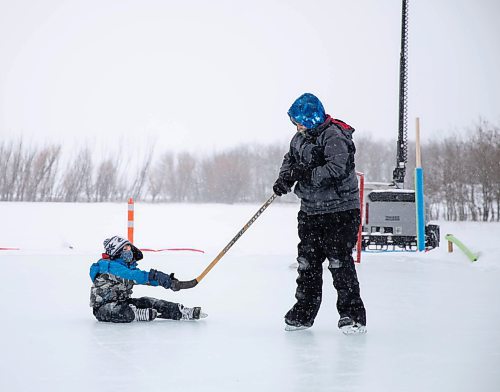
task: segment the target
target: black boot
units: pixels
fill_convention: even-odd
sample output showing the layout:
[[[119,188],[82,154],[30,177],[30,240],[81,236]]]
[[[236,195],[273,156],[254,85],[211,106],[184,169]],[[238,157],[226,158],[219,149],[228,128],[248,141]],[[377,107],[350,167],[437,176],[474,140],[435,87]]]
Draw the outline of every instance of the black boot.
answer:
[[[349,334],[363,334],[367,332],[366,327],[366,326],[361,324],[361,323],[355,321],[349,317],[345,316],[347,317],[341,317],[338,323],[338,326],[344,334],[348,335]]]

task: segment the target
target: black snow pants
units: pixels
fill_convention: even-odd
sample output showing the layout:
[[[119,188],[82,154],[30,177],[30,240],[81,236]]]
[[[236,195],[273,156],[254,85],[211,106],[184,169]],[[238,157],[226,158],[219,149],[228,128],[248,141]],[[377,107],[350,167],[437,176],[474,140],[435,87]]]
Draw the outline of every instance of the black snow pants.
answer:
[[[341,212],[315,215],[308,215],[301,210],[298,215],[298,232],[300,240],[298,247],[298,273],[296,295],[296,303],[285,316],[286,324],[312,326],[321,304],[322,298],[323,271],[322,264],[327,258],[329,262],[328,268],[333,278],[333,284],[337,292],[337,310],[341,317],[347,316],[366,326],[366,312],[360,296],[360,290],[353,258],[352,252],[357,240],[357,234],[360,222],[360,209],[355,209]]]
[[[178,320],[183,316],[179,309],[179,304],[149,297],[142,297],[140,298],[130,298],[126,301],[120,302],[110,302],[98,307],[93,308],[93,313],[97,320],[105,322],[124,323],[134,322],[135,314],[131,305],[139,309],[148,308],[153,308],[157,310],[158,314],[158,318]]]

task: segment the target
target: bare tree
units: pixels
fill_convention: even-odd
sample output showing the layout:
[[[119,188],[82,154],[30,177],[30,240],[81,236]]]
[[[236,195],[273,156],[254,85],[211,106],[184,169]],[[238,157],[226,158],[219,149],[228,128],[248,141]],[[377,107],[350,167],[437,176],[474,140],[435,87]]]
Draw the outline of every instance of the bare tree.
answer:
[[[283,156],[288,149],[287,145],[247,145],[233,148],[202,158],[187,152],[178,153],[164,152],[156,160],[153,156],[153,148],[148,149],[135,171],[133,160],[123,167],[119,154],[115,154],[112,159],[107,158],[95,166],[91,149],[85,146],[64,165],[60,164],[61,146],[28,146],[20,139],[14,142],[0,142],[0,200],[43,201],[60,200],[69,202],[80,201],[123,201],[132,196],[137,199],[168,202],[260,202],[272,192],[272,185],[277,176]],[[481,121],[463,137],[453,135],[438,141],[434,140],[422,145],[423,165],[425,169],[426,203],[430,219],[443,218],[450,220],[500,220],[500,129],[485,121]],[[394,165],[394,149],[391,143],[366,137],[357,139],[356,170],[364,172],[367,181],[391,182]],[[407,188],[413,188],[414,147],[409,143],[406,183]]]
[[[287,145],[266,146],[258,145],[250,146],[250,152],[247,158],[247,165],[250,171],[250,175],[248,181],[251,185],[248,191],[246,201],[261,201],[268,197],[272,192],[272,187],[278,175],[280,166],[282,162],[284,154],[289,150]]]
[[[174,200],[179,202],[195,200],[197,195],[197,182],[195,177],[197,161],[192,154],[188,152],[182,152],[177,157],[177,163],[174,177],[175,189],[173,193],[174,195]]]
[[[440,218],[443,196],[443,187],[444,179],[446,174],[444,169],[443,158],[441,151],[442,147],[440,142],[433,141],[426,144],[422,145],[422,159],[424,171],[424,182],[426,194],[425,203],[429,220],[436,220]]]
[[[32,162],[36,153],[35,149],[26,150],[22,139],[20,139],[15,143],[10,143],[4,147],[2,157],[4,163],[3,164],[2,197],[3,200],[12,201],[12,200],[21,201],[25,200],[25,194],[28,183],[31,181],[31,176]]]
[[[248,150],[245,146],[228,151],[219,153],[214,156],[203,161],[201,173],[203,177],[202,179],[203,189],[208,201],[217,202],[233,203],[240,200],[249,188],[250,170],[248,162]]]
[[[174,160],[175,156],[172,152],[166,151],[160,157],[159,162],[153,165],[149,175],[149,190],[154,200],[165,201],[171,201],[174,197],[174,191],[176,187],[175,178],[175,164]]]
[[[390,147],[394,144],[388,142],[373,140],[372,136],[364,136],[356,140],[356,154],[355,158],[356,166],[356,170],[363,172],[366,178],[373,182],[386,182],[388,183],[392,181],[392,174],[395,164],[395,150]]]
[[[11,187],[10,180],[11,176],[9,173],[12,159],[13,155],[13,143],[2,142],[0,145],[0,194],[1,200],[9,200],[11,193]]]
[[[137,172],[129,193],[136,201],[141,199],[145,184],[147,183],[147,180],[152,161],[154,150],[154,145],[150,145],[143,158],[142,164],[140,166]]]
[[[84,147],[76,154],[73,160],[68,166],[66,170],[62,175],[62,179],[59,185],[58,195],[61,200],[67,202],[73,202],[85,200],[90,201],[86,191],[91,188],[92,178],[92,170],[93,166],[91,153],[89,147]]]
[[[477,132],[472,136],[470,145],[471,145],[472,156],[471,163],[474,168],[474,180],[479,184],[482,195],[482,220],[487,222],[490,218],[490,214],[494,216],[493,203],[496,191],[495,177],[497,177],[500,170],[500,164],[498,160],[494,160],[498,157],[498,151],[495,150],[498,143],[496,139],[498,139],[498,130],[491,127],[489,123],[482,121],[477,128]]]
[[[164,186],[164,174],[159,165],[153,165],[151,170],[149,171],[148,178],[148,190],[153,202],[157,201],[158,196],[160,195]]]
[[[24,168],[25,178],[29,180],[26,182],[25,193],[27,201],[51,201],[54,193],[55,179],[57,171],[57,164],[61,150],[61,146],[47,146],[36,152],[33,161],[29,160],[30,164]]]
[[[96,178],[94,186],[95,190],[94,201],[100,202],[109,201],[113,193],[116,189],[118,175],[117,166],[115,162],[111,159],[107,159],[100,163],[97,170]]]

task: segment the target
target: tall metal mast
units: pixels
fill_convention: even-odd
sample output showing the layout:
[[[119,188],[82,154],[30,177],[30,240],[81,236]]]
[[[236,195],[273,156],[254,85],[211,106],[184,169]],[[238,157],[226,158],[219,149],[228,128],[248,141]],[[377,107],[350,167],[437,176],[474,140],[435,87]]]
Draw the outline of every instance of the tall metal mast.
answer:
[[[399,94],[399,128],[397,146],[397,154],[396,167],[393,172],[393,181],[397,188],[403,188],[406,169],[407,157],[407,137],[408,129],[407,131],[408,121],[407,117],[408,111],[408,25],[408,0],[402,0],[402,17],[401,40],[400,65]]]

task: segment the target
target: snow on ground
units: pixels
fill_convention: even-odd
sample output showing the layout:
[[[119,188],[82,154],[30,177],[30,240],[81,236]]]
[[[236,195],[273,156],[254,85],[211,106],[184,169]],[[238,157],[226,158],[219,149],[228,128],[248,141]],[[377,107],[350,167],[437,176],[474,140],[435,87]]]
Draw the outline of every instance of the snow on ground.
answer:
[[[324,270],[324,300],[315,324],[311,329],[297,332],[284,332],[283,315],[294,302],[297,205],[273,204],[195,289],[177,292],[151,287],[135,287],[135,296],[147,295],[183,303],[189,306],[201,305],[210,317],[198,322],[157,321],[122,325],[100,323],[95,320],[88,305],[90,282],[87,268],[100,256],[102,239],[115,234],[126,235],[127,204],[0,203],[3,224],[0,230],[0,247],[19,247],[20,251],[0,251],[0,268],[2,272],[0,324],[0,391],[138,391],[451,391],[500,391],[500,248],[498,223],[441,223],[441,234],[452,233],[473,249],[482,253],[477,263],[472,263],[457,249],[449,255],[443,238],[441,248],[427,253],[364,253],[361,264],[357,267],[368,318],[368,334],[361,336],[345,336],[337,330],[336,297],[328,270]],[[207,253],[180,252],[148,253],[142,263],[143,269],[155,268],[176,274],[181,280],[193,279],[202,271],[260,206],[254,205],[228,205],[136,204],[136,245],[146,248],[189,247],[203,249]]]

